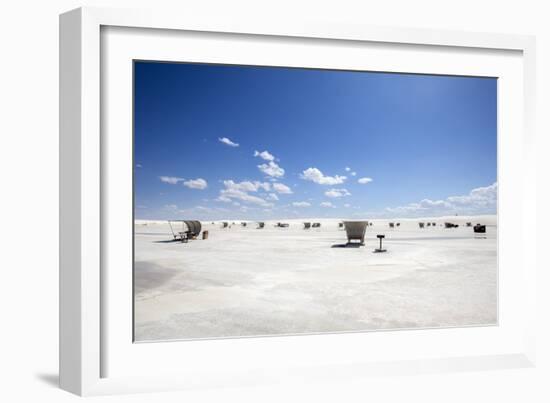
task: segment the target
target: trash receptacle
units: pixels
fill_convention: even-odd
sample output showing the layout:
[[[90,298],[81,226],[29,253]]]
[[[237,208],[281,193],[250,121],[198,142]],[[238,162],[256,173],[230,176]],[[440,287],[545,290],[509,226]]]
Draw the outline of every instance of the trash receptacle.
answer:
[[[206,230],[207,231],[203,231],[203,232],[202,235],[203,233],[202,239],[204,240],[208,239],[208,231]]]

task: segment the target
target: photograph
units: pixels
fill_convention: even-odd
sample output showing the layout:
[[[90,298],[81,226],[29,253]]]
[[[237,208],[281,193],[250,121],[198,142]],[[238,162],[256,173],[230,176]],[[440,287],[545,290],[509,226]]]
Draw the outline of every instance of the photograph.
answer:
[[[142,342],[464,327],[498,325],[498,277],[497,78],[373,71],[133,60],[133,342]]]

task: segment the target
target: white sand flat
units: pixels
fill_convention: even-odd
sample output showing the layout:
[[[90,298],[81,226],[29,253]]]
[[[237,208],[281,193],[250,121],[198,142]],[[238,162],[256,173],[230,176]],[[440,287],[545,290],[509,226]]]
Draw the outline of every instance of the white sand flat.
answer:
[[[415,219],[373,220],[374,225],[367,229],[366,246],[358,248],[331,247],[346,243],[345,231],[337,228],[339,220],[313,219],[278,221],[290,223],[290,228],[274,228],[274,222],[266,222],[265,229],[256,229],[255,224],[244,227],[237,225],[223,230],[219,221],[214,224],[203,222],[203,230],[209,230],[209,240],[194,240],[188,243],[170,242],[171,234],[167,222],[136,221],[135,234],[135,335],[137,341],[250,336],[285,334],[482,325],[496,324],[497,318],[497,261],[496,216]],[[475,238],[472,227],[464,226],[466,222],[486,224],[489,229],[484,239]],[[377,234],[384,234],[387,253],[372,253],[378,245]],[[321,228],[303,230],[302,221],[321,222]],[[437,222],[437,227],[418,228],[418,221]],[[460,228],[446,229],[441,226],[446,221],[459,224]],[[388,221],[401,223],[399,228],[389,229]]]

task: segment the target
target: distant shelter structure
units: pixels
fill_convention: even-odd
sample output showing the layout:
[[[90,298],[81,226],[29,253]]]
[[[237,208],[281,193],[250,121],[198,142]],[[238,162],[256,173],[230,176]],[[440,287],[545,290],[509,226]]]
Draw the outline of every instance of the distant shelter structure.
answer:
[[[478,223],[473,227],[474,233],[486,233],[486,225],[482,225]]]

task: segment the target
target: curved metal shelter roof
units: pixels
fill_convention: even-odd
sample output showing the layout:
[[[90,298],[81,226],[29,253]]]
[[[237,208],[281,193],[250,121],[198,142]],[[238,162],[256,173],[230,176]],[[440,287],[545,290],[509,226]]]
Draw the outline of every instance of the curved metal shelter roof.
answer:
[[[192,234],[197,235],[200,233],[202,226],[200,222],[201,221],[192,220],[194,221],[188,220],[190,221],[185,221],[185,223]]]
[[[348,242],[352,240],[361,240],[361,243],[364,243],[365,234],[368,223],[368,221],[344,221],[345,230],[348,238]]]
[[[169,224],[172,229],[172,223],[180,223],[185,224],[189,232],[194,235],[198,235],[202,229],[202,225],[200,221],[194,220],[168,220]]]

